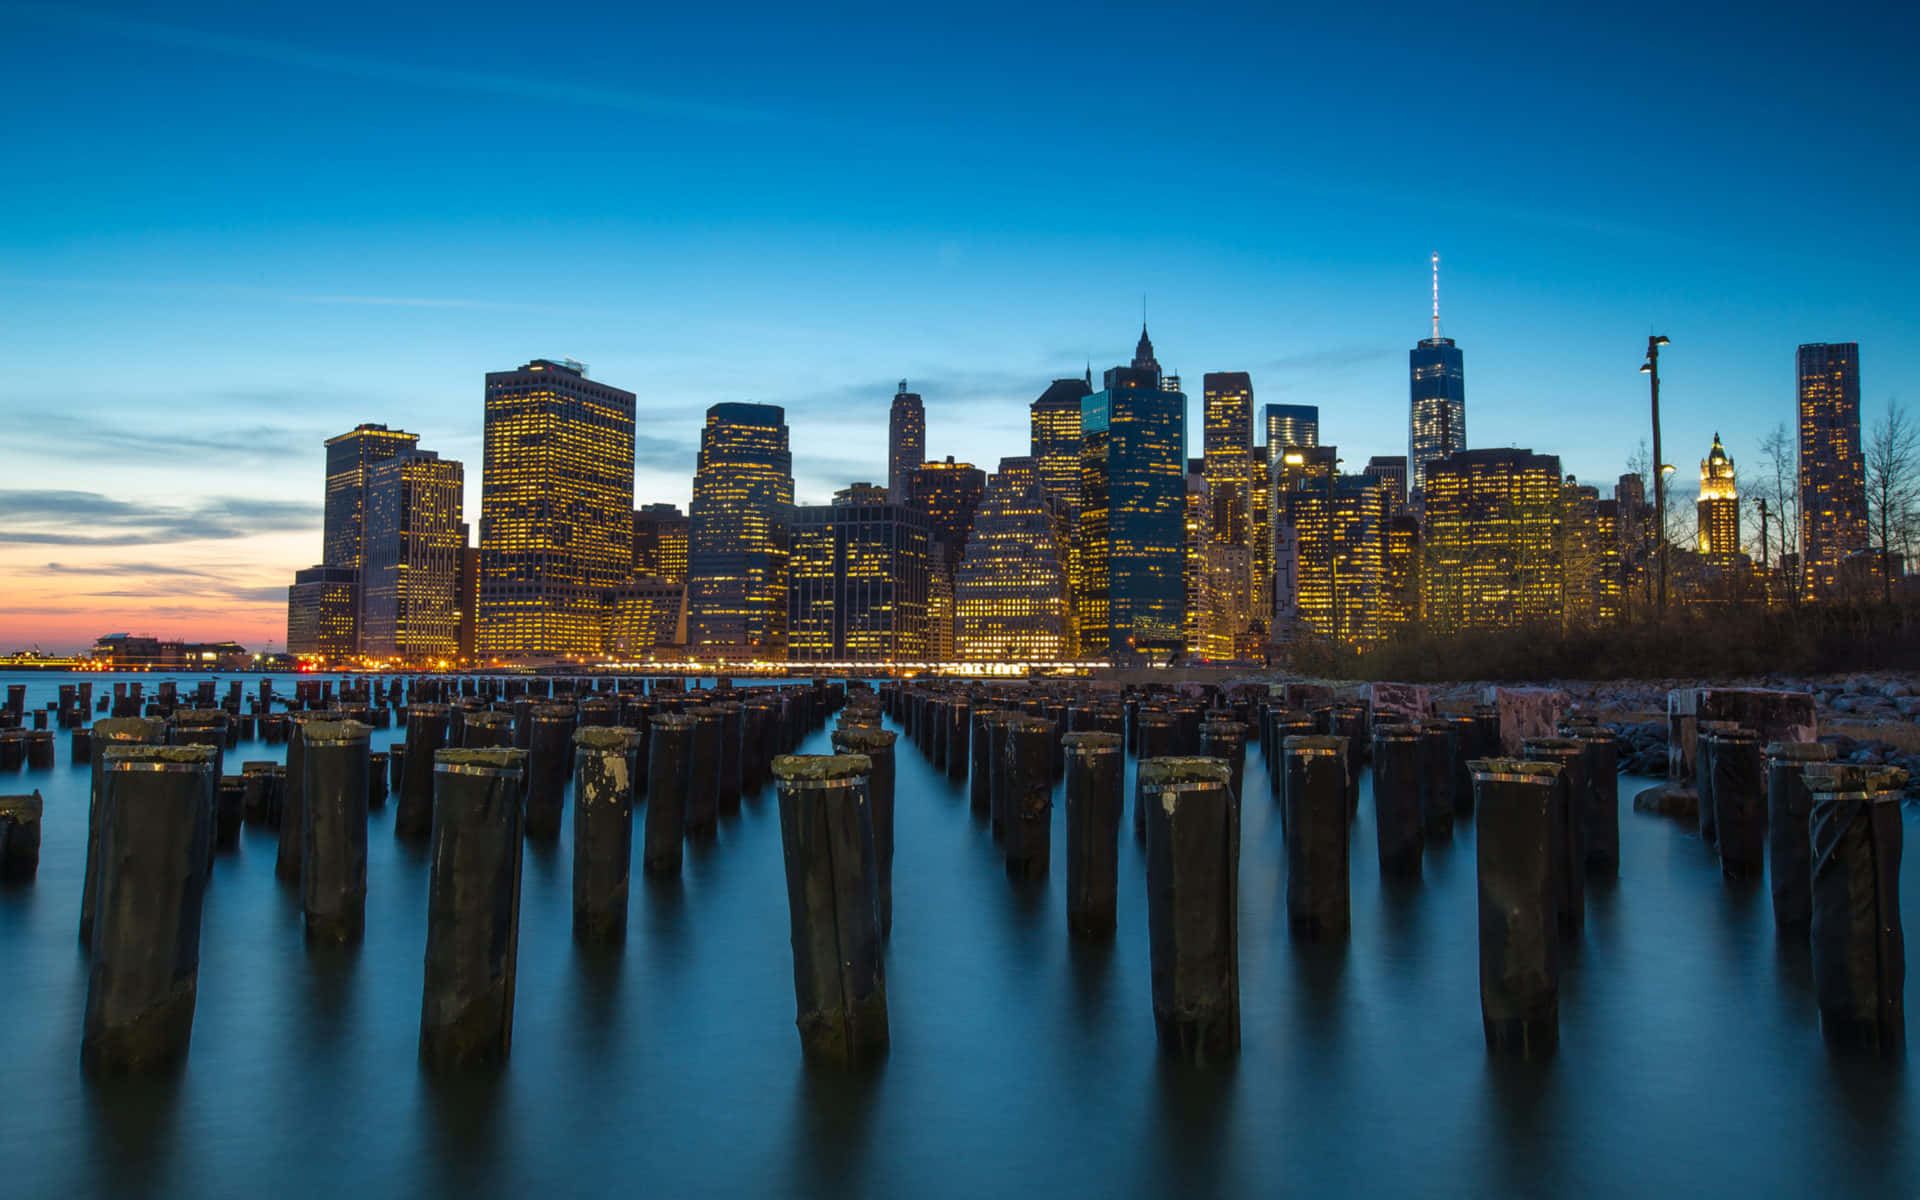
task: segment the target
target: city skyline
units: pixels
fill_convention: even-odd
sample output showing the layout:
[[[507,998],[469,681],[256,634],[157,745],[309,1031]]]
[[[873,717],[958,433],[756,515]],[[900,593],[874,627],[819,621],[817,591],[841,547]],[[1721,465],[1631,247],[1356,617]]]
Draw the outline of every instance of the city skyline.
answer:
[[[1805,22],[1780,14],[1732,25],[1705,10],[1664,13],[1658,39],[1587,13],[1507,19],[1467,9],[1407,40],[1347,17],[1199,16],[1158,61],[1181,95],[1095,96],[1050,65],[1062,46],[1092,63],[1136,45],[1139,18],[1024,14],[1019,39],[923,13],[853,39],[768,13],[734,17],[723,31],[736,71],[721,101],[702,72],[649,47],[710,44],[723,30],[698,16],[584,18],[564,75],[476,73],[506,27],[481,15],[460,30],[402,15],[335,9],[299,21],[271,13],[180,11],[164,19],[13,4],[0,17],[34,104],[12,128],[36,170],[5,202],[0,312],[20,348],[8,376],[0,568],[13,585],[0,644],[72,648],[114,629],[282,644],[286,580],[321,558],[318,446],[362,421],[410,431],[467,470],[465,512],[480,513],[479,378],[540,356],[585,359],[594,378],[639,392],[635,502],[688,505],[700,415],[714,403],[773,403],[788,413],[799,503],[886,474],[886,406],[902,377],[925,398],[927,456],[991,465],[1026,448],[1027,407],[1050,381],[1121,361],[1144,294],[1163,362],[1185,376],[1248,371],[1257,403],[1317,404],[1323,437],[1354,464],[1405,451],[1407,347],[1428,335],[1428,256],[1445,258],[1443,328],[1471,357],[1472,447],[1530,446],[1604,491],[1646,433],[1639,345],[1650,331],[1674,338],[1661,363],[1667,458],[1686,468],[1720,431],[1734,460],[1757,465],[1765,433],[1796,420],[1792,357],[1801,343],[1858,342],[1865,428],[1920,374],[1920,338],[1896,269],[1920,251],[1908,214],[1897,26],[1865,16],[1845,46],[1850,68],[1785,99],[1766,82],[1800,63]],[[1144,153],[1156,167],[1138,187],[1093,206],[1061,202],[1117,155]],[[601,185],[568,190],[476,187],[503,161],[582,170]],[[931,34],[954,52],[878,109],[870,90]],[[508,261],[565,265],[565,288],[503,287]],[[1449,152],[1409,183],[1408,152],[1431,135]],[[1799,143],[1832,151],[1814,173],[1781,149]],[[1298,51],[1284,78],[1259,69],[1282,46]],[[1200,388],[1189,388],[1188,429],[1202,428]],[[1583,52],[1539,54],[1541,37]]]

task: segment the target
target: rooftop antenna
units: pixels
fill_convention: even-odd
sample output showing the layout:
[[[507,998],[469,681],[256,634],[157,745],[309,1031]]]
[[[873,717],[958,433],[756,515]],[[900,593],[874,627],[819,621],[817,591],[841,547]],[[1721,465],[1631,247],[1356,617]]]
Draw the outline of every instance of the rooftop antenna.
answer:
[[[1432,269],[1432,337],[1436,344],[1440,337],[1439,328],[1438,270],[1440,259],[1438,252],[1433,252],[1431,257]]]

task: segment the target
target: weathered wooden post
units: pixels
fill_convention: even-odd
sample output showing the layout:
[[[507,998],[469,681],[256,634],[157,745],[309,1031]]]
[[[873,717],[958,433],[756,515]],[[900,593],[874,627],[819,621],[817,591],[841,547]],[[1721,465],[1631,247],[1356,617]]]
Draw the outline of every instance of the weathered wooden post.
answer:
[[[696,718],[687,714],[671,713],[654,716],[649,744],[648,787],[643,843],[643,871],[650,876],[677,876],[681,870],[685,832],[687,790],[690,780],[690,762]]]
[[[1556,913],[1558,905],[1555,859],[1560,849],[1555,840],[1556,811],[1563,802],[1562,762],[1487,758],[1474,763],[1479,920],[1480,985],[1485,1039],[1491,1053],[1527,1058],[1549,1057],[1557,1046],[1559,961]]]
[[[1161,1047],[1197,1064],[1220,1062],[1235,1056],[1239,1046],[1239,985],[1237,944],[1239,811],[1230,791],[1227,766],[1214,758],[1142,758],[1137,769],[1136,806],[1147,811],[1147,899],[1153,1003],[1156,1030]]]
[[[971,711],[969,749],[969,792],[971,810],[977,814],[990,814],[993,765],[991,750],[991,725],[1001,717],[1001,711],[984,703]]]
[[[1763,872],[1767,822],[1764,766],[1758,735],[1748,728],[1720,730],[1714,739],[1711,757],[1712,795],[1723,876],[1735,879],[1755,879]]]
[[[697,706],[686,711],[695,720],[688,762],[688,782],[686,800],[685,826],[688,837],[711,837],[717,830],[720,759],[724,715],[712,706]]]
[[[1773,743],[1767,746],[1769,819],[1768,826],[1771,891],[1776,925],[1782,930],[1804,935],[1811,921],[1811,796],[1803,773],[1809,765],[1833,761],[1836,751],[1832,745],[1818,742]]]
[[[1530,737],[1522,740],[1524,760],[1559,764],[1562,770],[1555,778],[1556,797],[1553,819],[1554,856],[1550,865],[1553,873],[1558,927],[1561,937],[1577,939],[1584,929],[1586,855],[1583,810],[1586,787],[1583,745],[1574,739],[1555,737]]]
[[[37,873],[41,840],[44,803],[38,790],[26,795],[0,796],[0,881],[20,882],[33,880]]]
[[[479,711],[466,714],[461,736],[463,749],[509,748],[530,749],[532,726],[530,721],[523,726],[528,745],[518,745],[513,717],[509,713],[493,711]]]
[[[957,780],[966,777],[969,767],[969,739],[971,704],[967,697],[958,697],[949,705],[949,717],[945,734],[947,740],[946,767],[948,778]]]
[[[1006,722],[1004,759],[1005,789],[1001,819],[1004,833],[1005,865],[1010,877],[1025,879],[1044,879],[1050,866],[1051,777],[1053,722],[1037,717],[1019,717]]]
[[[1445,720],[1427,719],[1418,723],[1420,734],[1417,757],[1420,802],[1425,840],[1435,842],[1452,837],[1454,821],[1452,738],[1451,726]]]
[[[1237,804],[1243,798],[1245,769],[1247,725],[1237,721],[1218,719],[1202,722],[1200,756],[1217,758],[1227,763],[1229,770],[1229,785]]]
[[[1118,837],[1123,805],[1123,736],[1114,733],[1086,731],[1065,734],[1065,800],[1067,811],[1067,920],[1071,935],[1100,936],[1112,934],[1116,926]]]
[[[718,804],[721,811],[730,813],[738,809],[742,796],[742,741],[744,721],[744,706],[741,702],[729,700],[719,702],[711,706],[721,713],[719,757],[717,781],[718,787]]]
[[[615,942],[625,937],[631,865],[633,779],[631,755],[632,730],[616,726],[595,726],[578,729],[572,739],[576,748],[573,877],[573,936],[580,942]]]
[[[1419,774],[1419,756],[1423,739],[1420,726],[1408,724],[1379,724],[1373,728],[1372,791],[1376,809],[1376,824],[1379,864],[1382,875],[1417,878],[1421,875],[1424,841]]]
[[[1138,761],[1143,762],[1149,759],[1179,756],[1181,733],[1178,719],[1171,714],[1143,711],[1136,716],[1134,728],[1134,742]],[[1141,802],[1136,772],[1135,802],[1132,822],[1135,838],[1145,839],[1147,826],[1147,813]]]
[[[302,724],[304,817],[302,831],[301,883],[306,933],[310,939],[335,943],[358,942],[364,935],[365,913],[371,727],[360,722],[308,720]]]
[[[440,704],[414,704],[407,710],[406,731],[402,760],[403,777],[395,813],[395,833],[400,836],[421,837],[429,835],[432,829],[435,788],[435,755],[447,745],[448,707]]]
[[[544,841],[558,838],[563,816],[572,736],[575,728],[575,709],[565,705],[537,705],[530,710],[526,768],[528,773],[525,821],[527,837]]]
[[[289,714],[285,781],[275,867],[276,878],[297,883],[301,877],[305,813],[305,745],[303,739],[304,725],[313,718],[311,713]]]
[[[429,1069],[442,1070],[503,1060],[509,1054],[516,983],[518,923],[523,846],[526,751],[508,748],[436,751],[428,922],[419,1053]]]
[[[190,1041],[196,996],[201,913],[207,879],[213,795],[213,749],[205,746],[155,746],[121,743],[105,746],[96,911],[81,1048],[82,1071],[94,1075],[136,1074],[162,1069],[184,1057]]]
[[[96,721],[92,728],[92,740],[95,752],[92,756],[86,858],[84,869],[78,937],[82,946],[91,946],[95,914],[101,813],[105,797],[106,750],[115,745],[159,745],[165,743],[167,732],[165,721],[144,717],[110,717]]]
[[[863,755],[782,756],[774,760],[790,912],[798,1026],[803,1050],[809,1059],[846,1068],[856,1068],[883,1056],[889,1044],[884,962],[878,915],[877,870],[866,783],[871,764]]]
[[[896,735],[891,731],[875,728],[856,727],[835,731],[830,738],[835,755],[863,755],[870,761],[867,790],[875,853],[876,903],[882,939],[890,936],[892,909],[892,875],[896,806]]]
[[[1349,837],[1351,817],[1348,740],[1337,735],[1288,736],[1283,746],[1287,757],[1287,779],[1285,792],[1287,861],[1288,865],[1286,893],[1290,928],[1296,935],[1311,940],[1344,938],[1350,930],[1350,870]]]
[[[1617,877],[1619,862],[1618,770],[1617,747],[1614,733],[1604,726],[1570,728],[1565,735],[1579,742],[1583,749],[1581,771],[1584,782],[1584,794],[1575,805],[1576,813],[1582,822],[1586,853],[1585,862],[1588,874],[1605,878]]]
[[[1892,1060],[1905,1055],[1904,983],[1905,960],[1899,889],[1902,849],[1901,796],[1909,774],[1904,770],[1821,763],[1806,765],[1803,776],[1811,797],[1812,914],[1810,932],[1813,975],[1823,1033],[1831,1047],[1867,1051]]]

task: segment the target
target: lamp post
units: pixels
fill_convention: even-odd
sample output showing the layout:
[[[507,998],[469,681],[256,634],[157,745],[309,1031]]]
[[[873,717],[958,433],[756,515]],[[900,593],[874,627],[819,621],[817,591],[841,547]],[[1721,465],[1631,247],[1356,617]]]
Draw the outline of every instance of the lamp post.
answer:
[[[1652,455],[1655,466],[1654,472],[1657,569],[1656,619],[1664,620],[1666,605],[1667,557],[1667,542],[1665,530],[1665,469],[1662,465],[1658,362],[1659,348],[1671,343],[1664,335],[1649,335],[1647,357],[1640,370],[1650,376],[1652,440]]]

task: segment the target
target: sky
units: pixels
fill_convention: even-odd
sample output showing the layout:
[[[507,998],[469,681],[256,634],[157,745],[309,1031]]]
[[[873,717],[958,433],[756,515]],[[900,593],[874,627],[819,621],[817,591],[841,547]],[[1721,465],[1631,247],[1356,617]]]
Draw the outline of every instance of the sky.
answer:
[[[541,357],[571,357],[638,397],[636,501],[687,504],[702,411],[722,400],[785,405],[801,503],[885,474],[886,409],[901,378],[926,398],[929,455],[992,465],[1026,449],[1027,406],[1051,379],[1126,362],[1145,314],[1161,363],[1187,381],[1190,453],[1198,455],[1201,375],[1249,370],[1257,403],[1312,403],[1349,468],[1406,449],[1408,348],[1429,333],[1429,254],[1440,252],[1442,328],[1464,351],[1469,445],[1532,447],[1606,493],[1648,431],[1645,338],[1661,333],[1664,455],[1689,481],[1716,431],[1750,481],[1766,431],[1793,420],[1795,346],[1857,340],[1867,425],[1920,380],[1919,86],[1904,60],[1920,22],[1909,6],[1663,5],[1620,18],[1588,6],[1348,6],[912,5],[831,7],[490,5],[0,4],[7,167],[0,211],[0,648],[73,649],[115,630],[283,648],[286,584],[320,556],[324,439],[367,420],[405,429],[466,466],[468,519],[478,526],[483,375]]]

